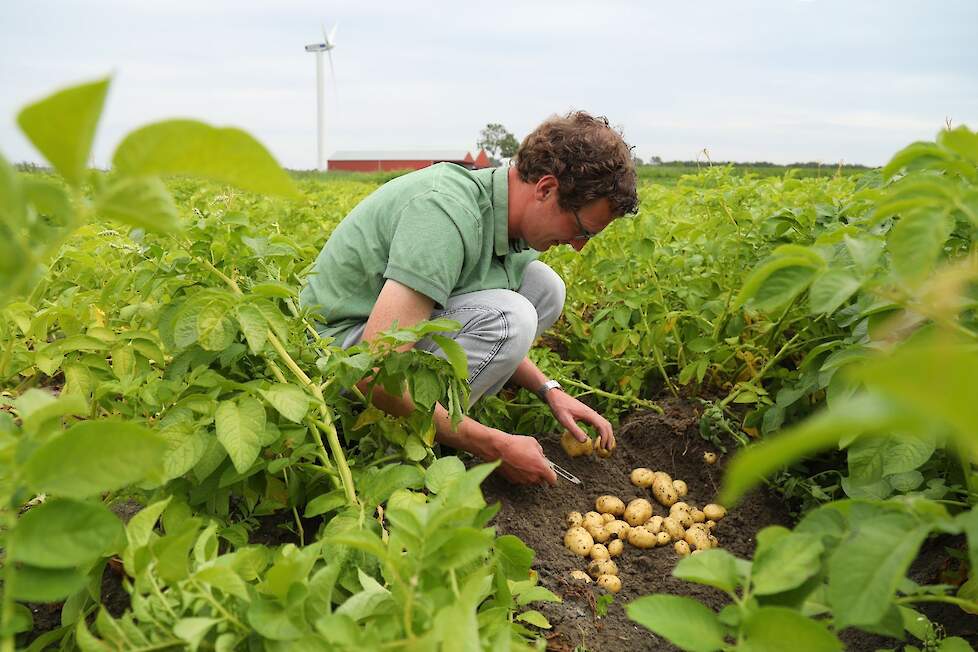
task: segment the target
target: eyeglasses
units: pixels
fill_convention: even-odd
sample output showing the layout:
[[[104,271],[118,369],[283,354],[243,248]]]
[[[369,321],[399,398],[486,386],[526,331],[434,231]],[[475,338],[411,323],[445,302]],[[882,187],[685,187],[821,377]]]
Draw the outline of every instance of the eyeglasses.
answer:
[[[577,210],[573,210],[572,212],[577,223],[580,233],[581,234],[572,239],[580,241],[587,241],[596,236],[597,233],[592,232],[585,228],[578,214]]]

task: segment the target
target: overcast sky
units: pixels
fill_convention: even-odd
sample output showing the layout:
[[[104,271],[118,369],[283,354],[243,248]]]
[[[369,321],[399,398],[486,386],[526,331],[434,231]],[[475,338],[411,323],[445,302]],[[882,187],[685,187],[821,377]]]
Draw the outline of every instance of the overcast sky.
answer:
[[[520,139],[547,115],[580,108],[610,117],[642,158],[693,159],[706,147],[712,160],[841,161],[878,165],[911,140],[932,139],[946,119],[978,129],[978,0],[771,0],[482,2],[434,1],[385,2],[204,0],[2,0],[0,7],[0,151],[12,161],[41,161],[14,124],[17,108],[60,87],[110,74],[114,79],[96,142],[95,164],[106,166],[116,143],[132,128],[165,117],[190,117],[245,129],[260,139],[285,166],[299,169],[315,167],[315,57],[302,47],[321,39],[319,22],[338,23],[334,56],[336,80],[327,84],[327,149],[474,148],[481,127],[499,121]]]

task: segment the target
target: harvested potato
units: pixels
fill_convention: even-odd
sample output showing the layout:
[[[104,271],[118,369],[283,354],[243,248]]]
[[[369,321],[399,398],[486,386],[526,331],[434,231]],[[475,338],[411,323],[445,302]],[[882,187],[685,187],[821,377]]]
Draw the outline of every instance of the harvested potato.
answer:
[[[648,500],[639,498],[630,501],[624,512],[624,520],[631,526],[637,526],[646,523],[652,515],[652,505]]]
[[[712,531],[716,526],[716,522],[713,520],[707,520],[705,523],[708,529],[708,530]]]
[[[686,502],[679,501],[670,506],[670,512],[675,510],[682,509],[688,511],[692,509]]]
[[[604,545],[600,543],[595,543],[592,547],[589,554],[592,559],[597,560],[609,559],[611,555],[610,554],[608,548]]]
[[[684,481],[680,480],[673,480],[673,486],[678,496],[683,497],[687,495],[688,491],[688,486]]]
[[[623,514],[625,510],[625,504],[620,498],[610,495],[604,495],[598,497],[595,502],[597,512],[604,514],[611,514],[615,516],[619,516]]]
[[[680,510],[675,510],[670,513],[670,518],[676,521],[684,528],[690,527],[694,522],[692,517],[689,511],[685,509],[678,509]]]
[[[631,483],[636,486],[642,488],[646,488],[652,485],[654,477],[653,470],[643,467],[634,469],[631,473],[630,476]]]
[[[567,431],[562,434],[560,441],[562,448],[569,457],[590,456],[593,451],[593,441],[589,438],[583,442],[579,442],[574,435]]]
[[[712,547],[714,547],[714,548],[719,546],[719,542],[717,538],[716,537],[712,535],[708,535],[708,538]]]
[[[723,506],[716,504],[708,504],[702,509],[707,519],[715,521],[721,520],[726,514],[726,510]]]
[[[621,590],[622,584],[620,578],[614,575],[602,575],[597,578],[597,585],[612,593],[617,593]]]
[[[677,554],[683,557],[690,555],[691,551],[689,546],[686,541],[678,541],[674,544],[674,548]]]
[[[669,543],[672,539],[671,535],[667,532],[661,531],[656,534],[656,541],[657,545],[665,545]]]
[[[706,520],[704,512],[701,510],[693,508],[690,513],[694,523],[702,523]]]
[[[624,549],[624,545],[621,539],[616,539],[609,542],[607,547],[610,557],[616,557],[621,555]]]
[[[588,531],[591,535],[594,541],[598,543],[606,543],[611,537],[611,532],[609,531],[602,525],[602,526],[592,528],[588,528]]]
[[[586,572],[579,570],[575,570],[570,573],[572,580],[582,582],[588,584],[592,582],[591,578]]]
[[[711,465],[716,463],[717,459],[717,454],[710,452],[704,452],[703,459],[705,463]]]
[[[645,525],[653,533],[657,533],[661,530],[663,521],[663,517],[657,515],[653,515]]]
[[[572,527],[566,533],[564,539],[564,545],[575,554],[583,557],[588,555],[594,543],[592,536],[588,531],[581,527]]]
[[[601,515],[605,525],[606,525],[616,520],[614,514],[604,513]]]
[[[595,527],[600,527],[604,525],[604,520],[599,512],[590,511],[584,515],[583,526],[588,529]]]
[[[604,527],[611,535],[613,537],[620,539],[626,538],[630,527],[625,521],[618,520],[614,520],[604,525]]]
[[[612,454],[616,447],[616,443],[613,442],[609,448],[606,448],[601,445],[600,439],[597,439],[594,444],[593,448],[595,453],[598,457],[605,458],[609,458]]]
[[[712,547],[707,534],[702,530],[698,528],[691,528],[686,531],[684,539],[686,543],[700,550],[708,549]]]
[[[683,539],[685,531],[678,521],[671,517],[663,518],[663,529],[675,540]]]
[[[678,495],[672,483],[671,477],[664,473],[658,473],[655,478],[652,485],[652,492],[657,501],[664,506],[669,507],[678,501]]]
[[[595,578],[596,578],[602,575],[618,575],[618,569],[617,564],[608,558],[607,560],[593,560],[588,566],[588,574]]]
[[[656,546],[656,535],[644,527],[640,526],[630,528],[628,532],[627,539],[628,543],[637,548],[642,549],[648,549]]]
[[[583,517],[581,513],[576,511],[568,513],[566,520],[568,527],[577,527],[582,526],[583,522]]]

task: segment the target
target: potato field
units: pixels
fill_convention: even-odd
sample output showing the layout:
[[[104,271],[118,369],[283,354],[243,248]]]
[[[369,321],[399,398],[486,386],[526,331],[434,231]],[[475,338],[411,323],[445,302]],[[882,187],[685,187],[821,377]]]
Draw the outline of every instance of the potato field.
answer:
[[[548,458],[582,480],[550,488],[511,485],[488,464],[434,443],[436,402],[460,419],[468,398],[464,353],[446,344],[446,359],[397,347],[454,327],[452,321],[427,322],[345,350],[316,334],[316,316],[299,308],[298,294],[318,252],[336,224],[385,179],[374,176],[289,175],[249,134],[185,119],[147,124],[118,142],[109,171],[86,167],[109,82],[70,87],[23,109],[17,123],[52,167],[26,171],[0,158],[0,650],[289,650],[687,650],[696,651],[971,650],[978,640],[978,138],[967,126],[946,129],[931,142],[907,143],[883,168],[846,175],[830,167],[809,175],[759,176],[709,164],[673,182],[640,180],[640,212],[617,220],[579,252],[560,246],[541,256],[568,284],[564,314],[530,351],[539,369],[614,422],[618,446],[607,456],[571,449],[547,407],[529,391],[507,389],[474,405],[472,416],[503,431],[538,436]],[[416,410],[398,419],[366,404],[356,384],[369,375],[390,393],[410,392]]]

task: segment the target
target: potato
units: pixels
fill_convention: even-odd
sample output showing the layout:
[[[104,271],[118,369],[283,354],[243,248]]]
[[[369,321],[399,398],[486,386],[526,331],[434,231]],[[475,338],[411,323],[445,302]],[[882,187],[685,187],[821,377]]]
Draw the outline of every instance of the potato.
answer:
[[[592,559],[597,560],[609,559],[611,555],[610,554],[608,548],[604,545],[600,543],[595,543],[592,547],[589,554]]]
[[[705,523],[706,527],[707,525],[708,530],[712,531],[716,526],[716,522],[713,520],[707,520]]]
[[[597,585],[612,593],[617,593],[621,590],[622,584],[619,577],[612,575],[602,575],[597,578]]]
[[[691,551],[689,545],[684,541],[678,541],[674,544],[674,548],[677,554],[683,557],[689,556]]]
[[[698,509],[694,509],[690,513],[691,516],[694,523],[702,523],[706,520],[704,512]]]
[[[618,520],[614,520],[604,525],[605,530],[609,532],[611,536],[620,539],[626,539],[630,526],[624,521]]]
[[[707,535],[711,545],[711,547],[717,548],[719,545],[718,539],[715,536],[711,535]]]
[[[706,464],[712,465],[716,463],[717,459],[717,454],[710,452],[704,452],[703,459]]]
[[[612,445],[608,448],[603,447],[600,442],[600,439],[597,439],[594,444],[593,448],[595,453],[598,457],[605,458],[609,458],[612,454],[616,447],[616,443],[612,443]]]
[[[652,505],[648,500],[639,498],[630,501],[624,512],[624,518],[627,523],[632,526],[642,525],[647,522],[652,515]]]
[[[618,568],[615,562],[609,559],[607,560],[593,560],[588,566],[588,574],[595,578],[596,578],[602,575],[618,575]]]
[[[585,583],[589,585],[592,581],[590,577],[586,572],[579,570],[575,570],[570,573],[572,580]]]
[[[648,549],[656,546],[656,535],[643,526],[636,526],[629,530],[627,539],[628,543],[637,548],[642,549]]]
[[[686,531],[684,539],[686,543],[700,550],[708,549],[712,547],[707,534],[702,530],[698,528],[691,528]]]
[[[684,481],[680,480],[673,480],[673,486],[678,496],[683,497],[687,495],[688,491],[688,486]]]
[[[631,483],[637,487],[644,488],[651,486],[654,476],[652,470],[643,467],[634,469],[631,473],[630,476]]]
[[[615,516],[619,516],[623,514],[625,510],[625,504],[620,498],[610,495],[604,495],[598,497],[595,502],[597,512],[604,514],[611,514]]]
[[[690,527],[694,522],[689,511],[685,509],[679,509],[670,513],[670,518],[676,521],[684,528]]]
[[[591,511],[584,514],[583,526],[587,529],[594,527],[600,527],[604,525],[604,520],[598,512]]]
[[[645,525],[651,532],[657,534],[661,530],[663,521],[663,517],[657,515],[653,515]]]
[[[726,514],[726,510],[723,506],[716,504],[708,504],[702,509],[707,519],[715,521],[721,520]]]
[[[656,534],[656,543],[661,546],[661,545],[665,545],[669,543],[672,539],[668,532],[662,531]]]
[[[611,539],[611,533],[603,525],[595,528],[588,528],[588,531],[591,535],[594,541],[598,543],[605,543]]]
[[[568,527],[580,527],[583,523],[583,518],[582,513],[575,511],[568,513],[566,520]]]
[[[575,554],[584,557],[588,555],[594,543],[592,536],[588,531],[581,527],[572,527],[566,533],[564,539],[564,545]]]
[[[670,506],[670,512],[675,510],[682,509],[688,511],[692,509],[686,502],[679,501]]]
[[[560,441],[562,448],[569,457],[590,456],[593,451],[593,441],[589,438],[583,442],[579,442],[574,435],[567,431],[562,434]]]
[[[683,539],[685,532],[683,527],[673,517],[668,517],[663,520],[663,529],[675,540],[679,540]]]
[[[652,492],[657,501],[664,506],[669,507],[678,501],[678,495],[672,483],[671,477],[664,473],[657,473],[652,485]]]
[[[621,555],[624,549],[624,545],[621,539],[616,539],[609,542],[607,547],[610,557],[616,557]]]
[[[616,520],[614,514],[604,513],[601,515],[605,525]]]

